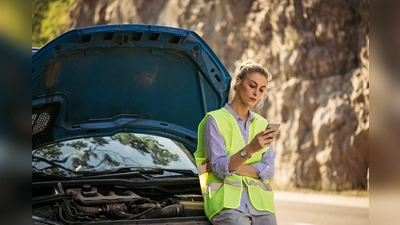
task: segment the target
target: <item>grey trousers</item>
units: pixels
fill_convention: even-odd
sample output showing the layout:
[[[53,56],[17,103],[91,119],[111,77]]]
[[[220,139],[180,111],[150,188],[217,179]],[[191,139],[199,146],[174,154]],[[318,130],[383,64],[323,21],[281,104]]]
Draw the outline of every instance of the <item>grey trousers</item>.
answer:
[[[276,217],[274,213],[272,213],[265,215],[253,215],[249,214],[247,210],[243,213],[237,210],[233,209],[225,209],[220,212],[213,217],[212,216],[211,223],[214,225],[277,225]]]

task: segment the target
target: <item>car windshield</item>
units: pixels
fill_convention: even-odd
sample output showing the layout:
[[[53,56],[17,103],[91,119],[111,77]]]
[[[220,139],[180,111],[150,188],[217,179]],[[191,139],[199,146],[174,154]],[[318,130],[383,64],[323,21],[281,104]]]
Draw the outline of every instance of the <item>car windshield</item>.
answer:
[[[119,133],[111,136],[75,139],[61,142],[37,149],[32,151],[32,166],[34,171],[39,172],[43,172],[51,175],[73,177],[87,172],[116,171],[123,168],[144,169],[189,170],[196,171],[194,160],[192,155],[182,144],[167,138],[151,135],[127,133]]]

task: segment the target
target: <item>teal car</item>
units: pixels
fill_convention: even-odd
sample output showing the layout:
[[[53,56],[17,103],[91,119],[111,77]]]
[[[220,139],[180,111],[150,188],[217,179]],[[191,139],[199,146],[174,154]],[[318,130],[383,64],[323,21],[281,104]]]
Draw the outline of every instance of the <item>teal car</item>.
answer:
[[[61,35],[32,53],[32,224],[210,224],[204,213],[202,196],[193,154],[197,145],[197,126],[207,112],[222,107],[228,100],[231,78],[225,67],[204,40],[193,31],[163,26],[134,24],[89,27],[72,30]]]
[[[32,55],[36,53],[39,49],[38,47],[32,47]]]

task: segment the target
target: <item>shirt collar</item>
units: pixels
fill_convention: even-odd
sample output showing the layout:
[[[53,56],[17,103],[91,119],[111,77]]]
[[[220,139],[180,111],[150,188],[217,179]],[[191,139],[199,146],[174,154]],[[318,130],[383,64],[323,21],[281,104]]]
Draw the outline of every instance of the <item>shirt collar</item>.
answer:
[[[235,119],[236,120],[241,119],[232,109],[227,102],[224,107]],[[257,119],[252,111],[249,110],[249,116],[248,120],[251,121],[254,119]]]

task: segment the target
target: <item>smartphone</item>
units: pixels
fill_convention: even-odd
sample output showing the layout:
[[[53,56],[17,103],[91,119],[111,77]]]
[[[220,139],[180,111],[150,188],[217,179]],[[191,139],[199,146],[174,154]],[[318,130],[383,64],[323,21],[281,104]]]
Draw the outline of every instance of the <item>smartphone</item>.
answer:
[[[276,130],[277,132],[280,126],[280,124],[278,123],[269,123],[266,129],[270,128],[272,130],[276,132]]]

